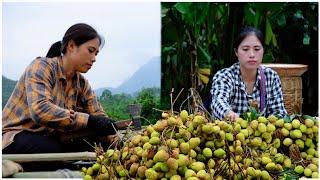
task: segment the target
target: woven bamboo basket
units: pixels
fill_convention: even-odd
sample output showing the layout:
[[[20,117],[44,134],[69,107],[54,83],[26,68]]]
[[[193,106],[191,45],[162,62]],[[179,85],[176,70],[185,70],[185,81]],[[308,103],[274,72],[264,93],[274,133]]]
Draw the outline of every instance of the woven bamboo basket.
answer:
[[[295,110],[295,106],[299,107],[300,111],[301,110],[303,101],[302,94],[302,80],[301,76],[303,73],[307,71],[308,66],[307,65],[299,64],[263,64],[263,66],[268,67],[276,71],[280,77],[285,107],[288,113],[289,114],[293,114]]]

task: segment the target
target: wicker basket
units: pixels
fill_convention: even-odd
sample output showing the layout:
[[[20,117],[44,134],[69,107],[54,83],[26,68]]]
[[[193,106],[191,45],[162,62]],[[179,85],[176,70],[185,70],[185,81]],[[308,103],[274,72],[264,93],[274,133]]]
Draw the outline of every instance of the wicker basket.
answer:
[[[301,111],[303,101],[302,94],[302,80],[301,76],[306,70],[307,72],[307,65],[297,64],[263,64],[263,66],[271,68],[277,72],[280,77],[281,81],[282,90],[284,99],[284,104],[288,114],[293,114],[294,112],[294,107],[296,106],[300,108]]]

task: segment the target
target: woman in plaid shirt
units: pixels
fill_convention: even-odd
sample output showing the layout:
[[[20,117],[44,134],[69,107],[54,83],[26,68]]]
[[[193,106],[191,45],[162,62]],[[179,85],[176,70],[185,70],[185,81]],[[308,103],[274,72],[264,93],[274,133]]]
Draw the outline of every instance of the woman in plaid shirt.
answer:
[[[248,111],[250,102],[255,101],[260,102],[259,107],[260,111],[266,116],[273,114],[277,114],[283,116],[287,114],[283,102],[283,98],[280,79],[277,73],[271,69],[261,66],[260,65],[262,61],[264,51],[262,43],[264,41],[261,31],[251,27],[243,28],[235,42],[235,53],[239,61],[228,68],[223,69],[214,74],[212,87],[211,91],[212,99],[211,107],[213,115],[220,119],[229,118],[234,121],[241,113]]]
[[[2,117],[2,149],[4,154],[11,153],[55,153],[69,151],[74,151],[93,150],[89,145],[82,147],[83,140],[62,144],[57,136],[63,136],[68,133],[86,129],[91,131],[96,132],[95,136],[103,136],[112,141],[117,139],[114,123],[111,119],[107,118],[103,109],[97,99],[87,80],[80,74],[88,71],[96,60],[96,56],[104,44],[104,39],[90,26],[86,24],[80,23],[72,26],[67,30],[62,40],[53,44],[49,50],[46,57],[39,57],[32,61],[20,78],[12,94],[3,110]]]

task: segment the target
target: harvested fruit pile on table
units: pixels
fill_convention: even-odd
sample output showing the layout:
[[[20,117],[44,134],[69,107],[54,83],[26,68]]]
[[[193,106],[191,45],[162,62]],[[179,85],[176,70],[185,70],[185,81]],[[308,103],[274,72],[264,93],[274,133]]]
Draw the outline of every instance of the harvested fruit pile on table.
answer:
[[[310,117],[305,119],[301,116],[291,122],[287,122],[272,115],[266,118],[261,116],[256,119],[249,121],[239,118],[234,122],[219,120],[212,121],[199,114],[190,115],[184,110],[177,114],[162,113],[162,118],[156,124],[148,126],[142,133],[129,138],[124,144],[124,146],[118,149],[109,149],[99,155],[97,162],[91,167],[81,169],[85,179],[147,179],[151,180],[156,179],[186,179],[190,180],[197,179],[205,180],[214,179],[284,179],[289,178],[293,179],[301,177],[318,178],[318,120]]]

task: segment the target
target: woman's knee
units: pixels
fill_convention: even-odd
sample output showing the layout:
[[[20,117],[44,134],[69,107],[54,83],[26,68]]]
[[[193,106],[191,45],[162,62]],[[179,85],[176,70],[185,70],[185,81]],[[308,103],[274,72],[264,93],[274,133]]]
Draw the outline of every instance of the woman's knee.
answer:
[[[17,134],[12,144],[7,147],[9,148],[11,146],[15,147],[10,149],[15,149],[12,151],[16,151],[13,153],[24,153],[28,154],[35,153],[57,153],[62,152],[62,148],[60,142],[53,138],[54,137],[47,136],[37,133],[22,131],[21,133]]]

